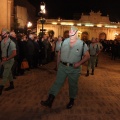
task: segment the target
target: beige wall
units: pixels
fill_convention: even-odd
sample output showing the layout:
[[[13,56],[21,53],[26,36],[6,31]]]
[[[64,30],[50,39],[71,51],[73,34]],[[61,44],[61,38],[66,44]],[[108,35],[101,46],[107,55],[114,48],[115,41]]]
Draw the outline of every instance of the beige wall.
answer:
[[[82,12],[81,19],[78,21],[83,22],[87,22],[90,23],[88,22],[93,23],[110,23],[109,16],[102,16],[102,14],[99,10],[99,12],[95,12],[91,11],[89,14],[91,15],[84,15]]]
[[[85,31],[88,32],[89,36],[89,39],[93,38],[91,37],[95,37],[99,38],[100,33],[105,33],[106,35],[106,39],[109,40],[114,40],[115,39],[115,35],[116,31],[118,33],[120,33],[120,28],[107,28],[101,27],[103,28],[91,27],[79,27],[79,29],[81,32],[81,33]]]
[[[12,7],[13,9],[13,4],[14,4],[13,0],[0,0],[0,4],[1,2],[0,7],[0,32],[2,28],[8,28],[10,31],[11,27],[12,21],[12,15],[13,11]]]
[[[17,6],[15,8],[16,17],[18,21],[19,25],[19,28],[24,28],[25,26],[26,24],[27,26],[28,19],[27,21],[28,16],[27,9],[25,7]]]
[[[100,34],[103,33],[104,33],[104,36],[106,36],[107,41],[108,40],[114,40],[115,38],[115,33],[120,34],[120,23],[110,22],[108,14],[107,16],[102,16],[102,14],[99,10],[99,12],[95,12],[91,11],[89,15],[85,15],[83,14],[81,15],[81,19],[77,20],[65,20],[59,19],[61,20],[57,19],[47,19],[45,25],[44,23],[44,28],[47,30],[53,30],[55,33],[55,37],[59,36],[57,35],[62,35],[63,37],[63,34],[65,31],[70,29],[70,24],[74,24],[73,25],[78,27],[79,31],[79,35],[81,39],[83,37],[81,37],[83,32],[87,32],[88,34],[88,38],[89,40],[93,37],[99,38]],[[40,31],[39,30],[41,29],[41,25],[39,21],[41,20],[38,20],[37,25],[37,35]],[[63,22],[64,24],[64,25],[62,24]]]
[[[14,0],[11,0],[11,27],[15,26],[13,25],[14,21],[15,14],[14,11]]]
[[[110,28],[100,27],[102,28],[96,27],[89,27],[81,26],[77,26],[81,34],[80,35],[80,39],[81,37],[82,32],[88,32],[89,36],[88,38],[91,39],[92,37],[96,37],[99,38],[100,33],[105,33],[106,35],[106,39],[109,40],[114,40],[115,38],[115,33],[119,33],[120,35],[120,28]],[[48,30],[46,31],[53,30],[55,33],[54,37],[58,37],[58,35],[62,35],[63,36],[64,31],[71,29],[70,28],[70,26],[55,25],[49,24],[44,24],[44,29]],[[41,24],[38,24],[37,27],[37,34],[39,34],[41,28],[42,28]]]

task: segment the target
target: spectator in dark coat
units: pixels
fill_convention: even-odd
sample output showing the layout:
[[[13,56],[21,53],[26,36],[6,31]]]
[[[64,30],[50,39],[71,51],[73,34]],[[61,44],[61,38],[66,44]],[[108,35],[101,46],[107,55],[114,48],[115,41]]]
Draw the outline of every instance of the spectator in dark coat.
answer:
[[[29,34],[29,36],[26,47],[27,47],[27,59],[31,70],[32,68],[33,70],[33,62],[34,52],[35,48],[33,42],[34,38],[34,34]]]
[[[118,52],[118,46],[117,41],[114,41],[111,49],[112,54],[111,59],[115,60],[117,56]]]
[[[23,75],[25,70],[23,69],[21,69],[21,64],[24,59],[26,59],[27,51],[26,53],[27,49],[27,46],[26,48],[27,42],[27,36],[26,35],[22,35],[24,36],[19,37],[18,42],[19,50],[19,54],[18,67],[18,75]]]
[[[39,46],[39,65],[42,65],[43,63],[44,58],[45,60],[45,47],[43,43],[42,38],[39,38],[38,42]]]
[[[34,47],[35,48],[34,51],[34,68],[37,68],[38,66],[39,55],[39,51],[40,49],[37,36],[35,36],[33,41]]]

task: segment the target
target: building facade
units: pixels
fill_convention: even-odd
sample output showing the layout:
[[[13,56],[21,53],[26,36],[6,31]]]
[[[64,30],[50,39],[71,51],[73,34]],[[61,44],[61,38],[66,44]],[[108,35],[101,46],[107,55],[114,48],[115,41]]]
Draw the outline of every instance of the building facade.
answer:
[[[34,26],[36,22],[35,16],[36,18],[36,11],[35,7],[32,7],[34,6],[27,1],[29,0],[14,0],[15,12],[15,20],[16,18],[19,24],[18,28],[22,28],[26,27],[28,22],[31,22]]]
[[[0,8],[0,32],[2,28],[6,28],[10,30],[17,28],[24,28],[27,24],[27,22],[31,21],[31,22],[35,24],[32,24],[36,26],[36,22],[35,19],[36,15],[36,11],[35,7],[28,2],[28,0],[0,0],[1,4],[0,5],[1,10]]]
[[[26,24],[27,26],[28,19],[27,15],[28,17],[27,9],[24,7],[20,6],[16,6],[15,9],[15,14],[16,12],[15,19],[16,17],[18,24],[19,22],[18,28],[23,28],[23,30]]]
[[[2,28],[8,28],[10,30],[13,24],[14,18],[14,0],[1,0],[0,3],[1,1],[0,8],[0,32]]]
[[[74,25],[78,27],[79,31],[79,37],[82,39],[89,39],[89,40],[93,37],[95,37],[100,39],[113,40],[119,36],[120,32],[120,25],[119,23],[111,22],[110,22],[108,14],[107,16],[102,16],[102,14],[99,10],[99,12],[95,12],[91,11],[89,15],[86,15],[82,14],[80,19],[78,20],[70,20],[54,19],[46,19],[46,23],[44,24],[44,28],[46,31],[46,32],[50,30],[53,30],[55,33],[55,37],[59,36],[57,35],[61,35],[63,36],[65,31],[67,31],[69,30],[71,25]],[[40,18],[37,22],[37,33],[38,35],[42,26],[41,21],[40,23]]]

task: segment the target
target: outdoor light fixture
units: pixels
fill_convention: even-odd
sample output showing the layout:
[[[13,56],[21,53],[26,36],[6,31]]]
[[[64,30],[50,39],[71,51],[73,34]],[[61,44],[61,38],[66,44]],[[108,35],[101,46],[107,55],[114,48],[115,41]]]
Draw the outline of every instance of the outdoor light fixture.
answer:
[[[77,26],[82,26],[82,24],[80,23],[78,23]]]
[[[110,28],[117,28],[117,26],[113,25],[105,25],[105,27]]]
[[[45,3],[43,2],[41,2],[40,7],[40,11],[41,9],[40,13],[45,14],[46,12],[45,7]]]
[[[28,35],[31,31],[32,24],[33,23],[29,22],[27,24],[27,33]]]
[[[29,29],[32,25],[32,23],[30,22],[29,23],[28,21],[27,26]]]
[[[57,25],[57,22],[52,22],[53,25]]]
[[[61,25],[74,25],[74,23],[62,22],[61,21]]]
[[[43,2],[41,2],[40,7],[40,11],[41,17],[40,21],[42,25],[42,29],[40,30],[42,33],[41,37],[42,36],[43,38],[44,30],[44,26],[43,26],[46,21],[44,17],[43,16],[46,12],[45,7],[45,3]]]

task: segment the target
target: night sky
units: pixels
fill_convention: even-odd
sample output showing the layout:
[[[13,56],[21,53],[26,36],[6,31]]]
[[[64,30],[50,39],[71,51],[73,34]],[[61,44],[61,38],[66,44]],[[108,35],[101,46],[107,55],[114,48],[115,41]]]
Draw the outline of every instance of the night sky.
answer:
[[[50,19],[55,18],[56,20],[59,16],[62,19],[74,19],[74,14],[78,14],[78,12],[81,16],[81,13],[89,14],[91,10],[95,12],[101,11],[102,15],[109,15],[110,21],[112,21],[119,22],[120,20],[120,5],[117,1],[113,0],[42,0],[45,2],[46,6],[46,10],[47,12],[46,17],[48,18],[52,18]],[[36,12],[38,13],[40,9],[39,7],[41,0],[27,0],[35,6],[37,11]]]

